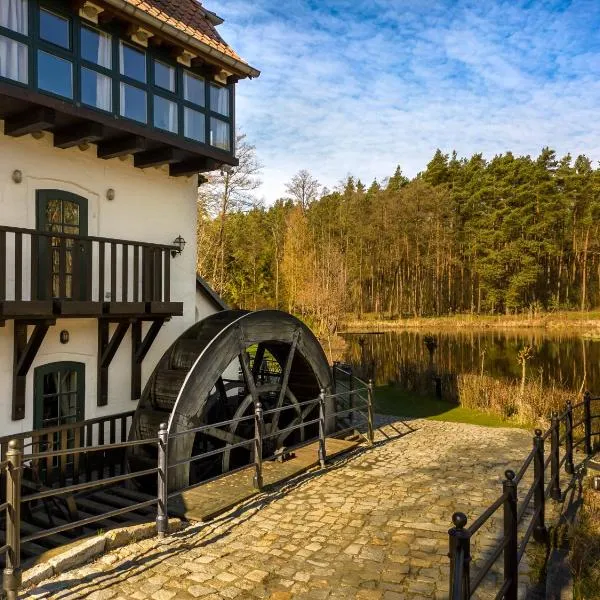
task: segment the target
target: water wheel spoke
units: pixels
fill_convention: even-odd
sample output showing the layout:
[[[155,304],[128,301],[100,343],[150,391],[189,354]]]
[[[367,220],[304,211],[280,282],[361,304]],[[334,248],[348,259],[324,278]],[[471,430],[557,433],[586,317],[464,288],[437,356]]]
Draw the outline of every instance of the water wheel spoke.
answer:
[[[216,384],[216,388],[220,397],[222,403],[223,402],[225,406],[226,405],[228,400],[226,389],[222,376],[220,376],[217,380]]]
[[[290,391],[288,393],[296,407],[297,415],[287,427],[292,427],[303,422],[309,414],[316,407],[313,405],[308,405],[302,410],[297,406],[298,402],[294,395]],[[284,442],[294,431],[299,431],[295,429],[291,431],[283,431],[278,438],[278,447],[282,446]],[[305,438],[305,427],[299,428],[302,442]]]
[[[252,377],[254,382],[256,382],[260,373],[261,366],[264,359],[265,352],[265,348],[263,344],[259,344],[256,351],[255,356],[252,367]]]
[[[237,408],[232,418],[234,420],[229,427],[230,433],[235,434],[241,418],[245,416],[245,414],[250,408],[254,406],[254,400],[252,395],[248,394]],[[224,472],[229,470],[231,455],[231,450],[226,448],[223,453],[223,470]],[[252,458],[254,455],[254,445],[249,444],[248,447]],[[240,438],[240,441],[242,441],[247,438]],[[249,420],[244,422],[247,423],[251,421]]]
[[[276,407],[278,408],[282,407],[286,394],[290,375],[295,353],[299,332],[297,331],[293,334],[293,338],[283,371],[281,381],[281,386]],[[273,416],[271,426],[271,431],[275,431],[278,427],[279,419],[281,412],[276,412]]]
[[[228,444],[236,444],[247,440],[233,432],[214,427],[203,429],[203,433],[211,437],[227,443]]]

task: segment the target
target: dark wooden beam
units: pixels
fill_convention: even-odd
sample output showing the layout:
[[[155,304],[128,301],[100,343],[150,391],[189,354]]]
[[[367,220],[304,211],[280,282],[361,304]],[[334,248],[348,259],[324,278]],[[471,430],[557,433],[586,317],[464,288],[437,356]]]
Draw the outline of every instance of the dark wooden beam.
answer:
[[[97,406],[104,406],[108,404],[108,369],[129,327],[129,321],[125,321],[119,322],[115,331],[111,337],[109,334],[109,328],[110,322],[105,319],[98,319],[98,339],[97,372]]]
[[[4,131],[5,134],[13,137],[18,137],[37,132],[49,129],[55,125],[56,121],[56,114],[54,110],[46,107],[37,106],[14,115],[6,117]]]
[[[201,157],[190,159],[177,163],[170,164],[169,169],[169,174],[174,177],[187,176],[213,171],[219,168],[223,164],[208,158]]]
[[[104,127],[99,123],[88,121],[84,121],[55,131],[54,136],[54,146],[63,149],[69,148],[86,143],[93,143],[101,140],[104,136]]]
[[[160,330],[166,319],[160,319],[153,321],[146,335],[142,339],[142,320],[137,320],[132,323],[132,354],[131,377],[131,399],[136,400],[140,398],[141,394],[141,373],[142,363],[146,355],[156,338]]]
[[[134,157],[134,166],[143,169],[181,161],[186,157],[186,153],[171,146],[166,146],[138,153]]]
[[[13,381],[12,412],[12,420],[19,420],[25,418],[26,382],[26,376],[50,326],[56,321],[41,321],[32,323],[27,321],[16,320],[14,324]],[[31,335],[28,340],[27,333],[27,326],[31,324],[35,326]]]
[[[139,152],[146,150],[148,143],[146,139],[137,135],[129,135],[109,140],[99,143],[97,147],[97,154],[98,158],[109,159]]]

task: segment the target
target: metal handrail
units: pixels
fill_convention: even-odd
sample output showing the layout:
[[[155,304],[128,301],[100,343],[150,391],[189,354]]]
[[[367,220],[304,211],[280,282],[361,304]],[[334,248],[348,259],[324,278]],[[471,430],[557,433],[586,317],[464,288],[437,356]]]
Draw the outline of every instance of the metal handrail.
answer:
[[[280,407],[277,407],[263,411],[263,415],[267,415],[274,414],[282,412],[286,410],[295,409],[312,404],[313,405],[317,405],[321,399],[318,398],[300,402],[292,404],[285,405]]]
[[[80,447],[68,449],[38,453],[23,455],[23,461],[37,460],[45,458],[64,456],[66,456],[91,452],[99,452],[143,445],[154,444],[158,443],[158,438],[145,438],[138,440],[130,440],[130,441],[94,446]]]
[[[491,568],[498,559],[506,547],[507,543],[506,539],[502,538],[501,542],[494,551],[493,553],[486,561],[478,570],[471,587],[471,593],[475,592]]]
[[[536,450],[533,448],[530,453],[517,473],[515,477],[515,481],[518,485],[534,458]]]
[[[172,439],[184,436],[193,433],[198,433],[208,429],[215,428],[242,422],[254,419],[254,415],[246,416],[219,422],[215,423],[207,424],[186,430],[172,433],[169,433],[169,439]]]
[[[172,463],[167,466],[167,469],[170,469],[197,461],[198,460],[223,453],[227,451],[230,451],[236,448],[254,444],[254,440],[250,439],[213,450],[181,459]]]
[[[467,530],[471,536],[475,534],[481,527],[502,505],[505,501],[507,497],[506,492],[500,496],[487,508],[485,512],[481,515],[471,524]]]

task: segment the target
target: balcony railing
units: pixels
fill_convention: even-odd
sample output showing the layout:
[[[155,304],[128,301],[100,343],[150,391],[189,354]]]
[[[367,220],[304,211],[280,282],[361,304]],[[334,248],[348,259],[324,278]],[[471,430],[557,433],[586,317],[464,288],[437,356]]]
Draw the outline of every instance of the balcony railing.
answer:
[[[49,232],[15,227],[0,226],[0,317],[8,318],[18,316],[42,316],[48,313],[65,316],[74,315],[161,313],[181,314],[181,303],[172,303],[170,296],[170,263],[177,250],[175,246],[117,239]]]

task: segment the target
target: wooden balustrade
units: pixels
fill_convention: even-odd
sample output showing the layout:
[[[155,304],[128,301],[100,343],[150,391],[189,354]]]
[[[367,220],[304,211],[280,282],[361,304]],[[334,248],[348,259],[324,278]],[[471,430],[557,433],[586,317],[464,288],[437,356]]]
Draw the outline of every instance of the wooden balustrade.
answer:
[[[0,226],[0,317],[3,304],[9,308],[4,314],[10,316],[11,309],[27,310],[26,301],[31,303],[56,300],[72,300],[71,309],[77,302],[87,304],[87,311],[94,302],[100,311],[105,304],[145,304],[132,312],[143,312],[148,310],[148,303],[170,304],[170,262],[177,248],[173,246],[126,240],[45,232],[36,230],[4,226]],[[108,312],[115,313],[114,305]]]

